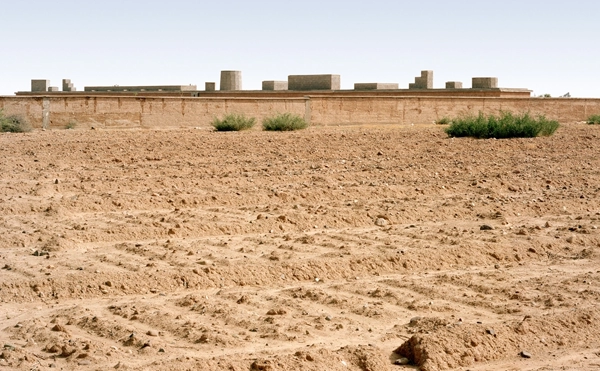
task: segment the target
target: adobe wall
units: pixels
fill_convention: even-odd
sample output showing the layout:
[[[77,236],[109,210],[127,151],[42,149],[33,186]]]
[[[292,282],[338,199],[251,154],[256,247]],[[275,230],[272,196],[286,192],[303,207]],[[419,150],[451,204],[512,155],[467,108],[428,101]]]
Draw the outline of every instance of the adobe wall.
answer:
[[[278,113],[290,112],[305,117],[307,99],[301,98],[268,99],[252,98],[184,98],[166,97],[162,98],[146,97],[91,97],[0,97],[0,109],[4,108],[5,114],[19,114],[25,116],[35,128],[64,128],[70,122],[74,122],[81,126],[132,128],[173,127],[209,127],[213,119],[231,113],[241,113],[255,117],[259,122],[265,117]],[[46,124],[43,116],[47,116]]]
[[[469,113],[496,113],[500,111],[527,112],[563,122],[584,121],[592,114],[600,114],[600,99],[534,98],[499,98],[487,97],[481,98],[458,97],[452,98],[430,97],[396,97],[374,96],[361,97],[347,96],[313,96],[302,98],[240,98],[122,97],[98,96],[42,97],[12,96],[0,98],[0,109],[4,109],[5,114],[20,114],[26,117],[35,128],[63,128],[73,121],[80,127],[92,126],[99,127],[140,128],[173,127],[209,127],[214,117],[220,117],[229,113],[241,113],[255,117],[260,122],[264,117],[279,113],[289,112],[303,116],[313,125],[382,124],[416,124],[431,123],[443,117],[454,117]]]
[[[386,97],[310,97],[311,123],[321,125],[354,124],[414,124],[431,123],[443,117],[454,117],[467,114],[476,114],[480,111],[487,114],[503,111],[509,111],[517,113],[529,112],[533,115],[544,115],[548,118],[562,122],[585,121],[591,114],[600,113],[600,99],[530,98],[460,98]]]

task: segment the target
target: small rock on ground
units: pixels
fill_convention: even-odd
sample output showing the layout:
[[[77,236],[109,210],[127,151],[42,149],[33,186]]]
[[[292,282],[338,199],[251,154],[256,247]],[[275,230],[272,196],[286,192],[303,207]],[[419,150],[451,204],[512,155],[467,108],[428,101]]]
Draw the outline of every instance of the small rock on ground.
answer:
[[[408,365],[410,362],[411,361],[407,358],[402,357],[395,360],[394,363],[396,365]]]
[[[378,218],[375,222],[376,225],[382,227],[387,225],[388,223],[388,221],[386,219],[382,218]]]

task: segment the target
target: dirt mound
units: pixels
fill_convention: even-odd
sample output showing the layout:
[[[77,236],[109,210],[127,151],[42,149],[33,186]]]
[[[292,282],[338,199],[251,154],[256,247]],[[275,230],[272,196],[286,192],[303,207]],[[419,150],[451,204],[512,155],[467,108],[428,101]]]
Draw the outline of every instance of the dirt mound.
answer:
[[[417,323],[418,330],[426,332],[414,335],[394,352],[408,359],[424,371],[446,370],[502,359],[530,358],[536,355],[561,348],[576,348],[581,344],[597,343],[600,326],[600,311],[595,310],[574,310],[566,313],[537,317],[526,316],[518,322],[489,324],[491,325],[455,323],[433,329],[422,330]]]

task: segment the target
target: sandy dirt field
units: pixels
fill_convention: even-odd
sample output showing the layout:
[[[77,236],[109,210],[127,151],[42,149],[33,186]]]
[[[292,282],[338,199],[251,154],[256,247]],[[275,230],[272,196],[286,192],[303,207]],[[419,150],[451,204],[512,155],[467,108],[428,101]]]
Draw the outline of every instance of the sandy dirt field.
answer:
[[[600,127],[567,122],[550,138],[499,140],[450,139],[439,126],[310,128],[296,133],[216,133],[205,130],[64,130],[0,135],[0,370],[339,370],[355,371],[424,370],[600,370]]]

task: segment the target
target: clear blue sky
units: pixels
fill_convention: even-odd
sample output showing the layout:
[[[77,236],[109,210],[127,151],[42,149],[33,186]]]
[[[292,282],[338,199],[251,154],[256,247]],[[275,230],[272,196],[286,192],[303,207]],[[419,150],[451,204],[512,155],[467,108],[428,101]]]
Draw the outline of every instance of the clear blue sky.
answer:
[[[205,80],[218,82],[220,70],[242,70],[243,89],[261,89],[261,80],[286,80],[289,74],[335,73],[341,75],[342,88],[350,90],[355,82],[395,82],[405,89],[424,68],[434,70],[434,88],[443,88],[445,81],[461,81],[469,88],[473,76],[496,76],[501,87],[530,88],[536,95],[546,93],[556,96],[569,92],[575,97],[600,97],[600,1],[596,0],[449,0],[445,1],[355,0],[338,1],[318,0],[289,1],[281,0],[214,0],[210,1],[172,0],[0,0],[2,53],[0,60],[0,95],[30,90],[30,79],[50,79],[53,86],[60,86],[62,78],[70,78],[79,90],[91,85],[175,85],[194,84],[203,89]]]

